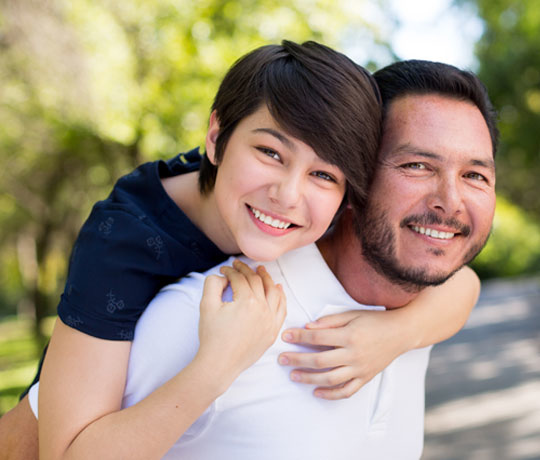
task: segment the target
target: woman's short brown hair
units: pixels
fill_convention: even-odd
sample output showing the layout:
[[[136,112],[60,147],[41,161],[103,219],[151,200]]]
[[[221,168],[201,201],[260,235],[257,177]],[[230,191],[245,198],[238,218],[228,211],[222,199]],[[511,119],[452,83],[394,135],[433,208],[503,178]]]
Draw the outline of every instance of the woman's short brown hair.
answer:
[[[264,104],[278,124],[285,132],[307,144],[324,160],[340,168],[348,180],[348,193],[354,193],[356,201],[365,199],[367,189],[375,168],[381,127],[381,108],[379,92],[373,78],[367,71],[344,55],[325,46],[312,41],[299,44],[284,40],[281,45],[269,45],[258,48],[239,59],[226,74],[216,95],[213,106],[221,128],[216,143],[215,157],[218,167],[214,166],[205,155],[201,166],[199,185],[202,193],[208,193],[213,189],[219,163],[223,157],[227,143],[239,122],[252,114]]]

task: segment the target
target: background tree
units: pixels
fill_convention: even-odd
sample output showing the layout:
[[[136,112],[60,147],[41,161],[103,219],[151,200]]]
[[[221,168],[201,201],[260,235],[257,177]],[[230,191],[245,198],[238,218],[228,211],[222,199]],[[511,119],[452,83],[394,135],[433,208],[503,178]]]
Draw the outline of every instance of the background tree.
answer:
[[[16,0],[0,0],[0,156],[3,167],[0,172],[0,283],[3,287],[0,296],[0,312],[29,311],[35,315],[38,334],[43,316],[54,311],[64,281],[68,255],[79,228],[94,202],[105,197],[117,178],[142,162],[174,154],[201,144],[213,96],[226,69],[241,55],[259,45],[278,42],[284,38],[300,41],[314,39],[339,48],[340,38],[354,30],[362,30],[367,42],[376,42],[376,30],[361,18],[356,7],[350,11],[329,0],[297,0],[280,4],[274,1],[172,0]]]
[[[540,29],[540,10],[535,0],[458,0],[457,4],[467,4],[475,7],[484,24],[484,31],[475,48],[475,53],[479,63],[477,73],[488,88],[490,96],[499,112],[499,126],[501,133],[501,142],[497,159],[497,191],[500,198],[493,235],[489,244],[474,266],[484,276],[516,275],[525,272],[538,272],[540,268],[540,189],[539,185],[540,169],[540,137],[538,133],[540,125],[540,41],[537,34]],[[526,212],[525,216],[516,205]]]
[[[479,63],[478,73],[487,86],[494,102],[500,111],[500,127],[502,140],[498,162],[498,188],[507,198],[540,218],[540,195],[538,191],[538,177],[540,177],[540,138],[537,133],[540,122],[540,42],[537,37],[540,26],[540,13],[537,2],[529,0],[499,0],[495,2],[486,0],[472,0],[477,7],[479,16],[483,19],[485,30],[480,40],[476,45],[476,53]]]

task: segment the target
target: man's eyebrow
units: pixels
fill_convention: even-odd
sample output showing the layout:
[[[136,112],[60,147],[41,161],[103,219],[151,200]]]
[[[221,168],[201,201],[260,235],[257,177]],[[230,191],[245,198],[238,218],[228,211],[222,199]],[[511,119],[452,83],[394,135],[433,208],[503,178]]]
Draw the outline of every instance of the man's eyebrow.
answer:
[[[271,128],[257,128],[251,131],[259,134],[260,132],[269,134],[275,137],[276,138],[288,148],[292,150],[295,150],[295,146],[293,142],[287,137],[278,131],[275,130]]]
[[[401,154],[412,154],[428,158],[443,161],[444,157],[438,154],[429,151],[421,150],[412,146],[409,144],[399,146],[394,153]],[[472,159],[469,163],[474,166],[478,166],[487,168],[495,171],[495,163],[493,159],[486,160],[476,159]]]
[[[442,161],[444,159],[441,155],[428,151],[417,148],[409,144],[405,144],[399,146],[394,152],[394,154],[411,154],[420,156],[428,158]]]
[[[471,160],[470,164],[477,166],[484,167],[488,169],[495,171],[495,164],[494,160],[489,160],[487,161],[483,160],[479,160],[475,159],[477,160]]]

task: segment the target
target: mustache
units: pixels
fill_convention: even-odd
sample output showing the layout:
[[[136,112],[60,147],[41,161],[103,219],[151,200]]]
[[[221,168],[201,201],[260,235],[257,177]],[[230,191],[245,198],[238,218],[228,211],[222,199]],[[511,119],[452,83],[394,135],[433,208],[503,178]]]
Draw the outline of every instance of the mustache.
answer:
[[[455,230],[455,233],[460,233],[467,238],[471,232],[471,227],[460,222],[455,218],[442,219],[439,215],[428,211],[427,213],[408,216],[403,219],[400,224],[401,228],[412,225],[420,226],[435,225],[442,225]]]

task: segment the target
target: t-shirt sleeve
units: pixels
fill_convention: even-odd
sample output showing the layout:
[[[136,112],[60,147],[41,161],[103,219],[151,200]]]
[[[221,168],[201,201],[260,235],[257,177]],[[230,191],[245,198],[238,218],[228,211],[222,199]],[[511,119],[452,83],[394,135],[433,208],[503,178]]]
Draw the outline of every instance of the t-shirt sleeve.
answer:
[[[112,340],[132,340],[136,322],[150,301],[163,285],[172,281],[169,255],[164,237],[154,228],[145,216],[139,216],[127,211],[120,206],[95,206],[90,216],[83,226],[71,254],[67,280],[58,308],[59,317],[66,324],[87,334],[100,338]]]

